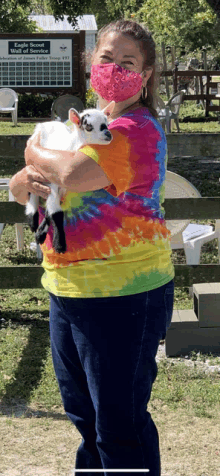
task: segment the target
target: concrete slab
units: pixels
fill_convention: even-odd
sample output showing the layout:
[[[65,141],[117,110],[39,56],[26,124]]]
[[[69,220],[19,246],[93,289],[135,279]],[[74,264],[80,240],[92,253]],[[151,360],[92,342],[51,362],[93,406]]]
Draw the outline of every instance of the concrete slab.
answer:
[[[203,283],[199,284],[193,284],[194,302],[194,310],[199,322],[199,327],[220,327],[220,283]]]
[[[174,310],[173,313],[170,329],[181,329],[190,328],[188,329],[194,328],[198,328],[199,324],[197,317],[193,310]]]
[[[193,328],[183,328],[179,327],[177,328],[170,328],[167,333],[165,344],[166,355],[171,357],[175,356],[186,355],[193,351],[205,353],[213,352],[220,352],[220,328],[199,328],[201,327]]]
[[[172,321],[172,323],[178,322],[182,322],[180,321],[179,310],[173,310]]]
[[[203,296],[204,295],[211,294],[220,295],[220,283],[200,283],[198,284],[193,284],[193,292],[198,296],[199,294],[202,298]]]
[[[196,296],[201,298],[204,296],[202,295],[212,294],[213,292],[211,285],[211,283],[200,283],[198,284],[193,284],[193,291]]]
[[[210,283],[211,285],[211,287],[213,291],[215,294],[220,296],[220,283]]]
[[[201,283],[199,284],[194,284],[193,287],[193,292],[200,301],[207,301],[205,300],[211,298],[213,299],[220,298],[220,283]]]

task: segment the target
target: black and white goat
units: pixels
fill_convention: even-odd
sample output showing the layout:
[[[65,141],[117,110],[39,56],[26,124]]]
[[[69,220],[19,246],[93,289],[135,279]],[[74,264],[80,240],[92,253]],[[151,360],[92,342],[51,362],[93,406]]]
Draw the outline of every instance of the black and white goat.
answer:
[[[85,110],[80,114],[74,109],[69,109],[69,119],[72,124],[69,128],[63,123],[56,121],[41,123],[36,126],[33,136],[40,132],[40,145],[48,149],[61,150],[69,150],[76,151],[84,145],[89,144],[109,144],[112,139],[112,135],[108,128],[107,116],[113,111],[115,104],[113,100],[104,110],[90,109]],[[45,217],[39,227],[39,215],[38,211],[39,199],[38,195],[30,194],[29,200],[26,206],[26,213],[31,230],[36,233],[35,237],[38,244],[44,243],[50,224],[53,226],[53,247],[57,253],[64,253],[66,250],[66,242],[64,228],[64,215],[60,203],[59,185],[54,184],[50,184],[51,192],[46,201]]]

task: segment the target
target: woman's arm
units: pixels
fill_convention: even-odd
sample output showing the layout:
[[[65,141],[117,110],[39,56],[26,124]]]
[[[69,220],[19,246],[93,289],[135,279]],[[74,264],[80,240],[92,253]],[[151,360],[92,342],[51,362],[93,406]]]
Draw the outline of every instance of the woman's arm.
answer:
[[[39,145],[39,135],[32,140],[28,142],[25,151],[25,158],[27,166],[32,164],[49,182],[55,183],[71,191],[78,192],[83,192],[101,189],[111,184],[108,178],[100,166],[92,159],[80,151],[75,152],[69,151],[60,151],[45,149]]]
[[[42,198],[46,199],[50,193],[50,188],[45,184],[47,181],[44,176],[37,171],[31,164],[30,166],[23,167],[23,169],[13,176],[9,183],[9,187],[17,202],[23,205],[27,203],[29,197],[28,192],[32,193],[42,197]]]

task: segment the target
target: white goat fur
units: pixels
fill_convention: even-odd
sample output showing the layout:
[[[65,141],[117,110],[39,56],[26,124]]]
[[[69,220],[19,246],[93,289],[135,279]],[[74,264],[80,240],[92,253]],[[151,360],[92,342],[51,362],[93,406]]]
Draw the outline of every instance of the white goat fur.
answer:
[[[69,118],[72,124],[70,129],[64,123],[57,121],[46,122],[37,125],[34,132],[33,137],[40,132],[40,143],[42,147],[55,150],[67,150],[76,151],[84,145],[89,144],[97,144],[106,145],[110,143],[112,139],[111,134],[107,127],[107,115],[110,115],[114,107],[115,102],[111,102],[106,108],[101,111],[96,109],[88,109],[79,114],[76,110],[70,109],[69,114]],[[58,229],[53,219],[56,213],[63,214],[60,204],[59,186],[55,184],[50,184],[51,192],[46,201],[46,215],[48,218],[48,223],[44,227],[43,239],[39,237],[39,231],[42,223],[37,232],[38,222],[38,212],[39,198],[37,195],[31,194],[28,202],[26,206],[26,211],[32,231],[37,231],[35,240],[39,243],[43,243],[46,237],[47,232],[49,228],[50,222],[49,218],[51,219],[57,239],[57,232],[59,242],[60,233],[63,233],[63,238],[65,242],[64,231]],[[66,251],[65,245],[61,246],[52,243],[58,253],[62,253]],[[62,227],[59,222],[58,228]]]

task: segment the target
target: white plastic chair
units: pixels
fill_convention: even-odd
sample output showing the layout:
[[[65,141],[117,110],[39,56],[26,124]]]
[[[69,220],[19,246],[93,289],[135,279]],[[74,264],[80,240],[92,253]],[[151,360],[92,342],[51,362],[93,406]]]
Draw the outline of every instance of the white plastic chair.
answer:
[[[166,120],[166,105],[160,96],[157,96],[155,101],[157,113],[158,113],[158,119],[162,126],[165,132]]]
[[[166,132],[169,133],[171,132],[171,120],[173,119],[177,127],[178,132],[180,132],[179,123],[179,113],[180,107],[182,103],[182,99],[185,92],[185,90],[183,90],[176,93],[172,96],[168,102],[164,103],[161,98],[157,98],[158,102],[157,113],[158,111],[158,118],[164,129],[166,125]]]
[[[52,105],[51,112],[51,119],[54,120],[59,120],[62,122],[64,122],[68,120],[68,112],[71,107],[75,108],[78,112],[79,112],[83,111],[84,107],[83,103],[80,98],[69,94],[65,94],[67,95],[58,96],[60,97],[56,98]]]
[[[0,91],[0,113],[11,113],[12,115],[12,120],[15,126],[17,125],[18,102],[18,97],[15,91],[9,88],[1,88]]]
[[[220,220],[216,220],[216,226],[214,231],[212,226],[196,224],[190,223],[190,220],[166,220],[167,227],[171,232],[171,249],[184,249],[186,257],[186,263],[190,265],[197,265],[200,261],[201,246],[205,243],[211,241],[216,238],[218,239],[218,249],[219,263],[220,261]],[[187,180],[179,175],[167,170],[165,184],[165,198],[201,198],[199,191]]]

